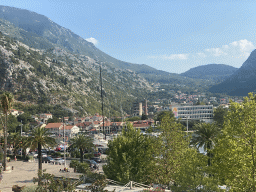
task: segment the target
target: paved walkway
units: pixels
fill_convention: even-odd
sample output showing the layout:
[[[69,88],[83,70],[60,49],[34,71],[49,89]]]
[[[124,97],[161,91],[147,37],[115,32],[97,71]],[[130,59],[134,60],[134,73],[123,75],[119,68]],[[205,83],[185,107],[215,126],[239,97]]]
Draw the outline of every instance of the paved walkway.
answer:
[[[33,177],[37,177],[38,168],[38,164],[37,161],[33,162],[13,161],[7,163],[7,166],[12,167],[13,165],[14,169],[9,172],[4,172],[2,181],[0,183],[0,191],[3,192],[11,192],[12,190],[12,186],[15,185],[22,186],[27,185],[25,186],[37,185],[33,183]],[[79,178],[80,173],[74,173],[73,169],[69,167],[69,172],[61,172],[58,170],[63,169],[64,169],[64,165],[43,164],[43,169],[46,169],[46,173],[50,173],[55,175],[56,176],[63,176],[69,178]]]

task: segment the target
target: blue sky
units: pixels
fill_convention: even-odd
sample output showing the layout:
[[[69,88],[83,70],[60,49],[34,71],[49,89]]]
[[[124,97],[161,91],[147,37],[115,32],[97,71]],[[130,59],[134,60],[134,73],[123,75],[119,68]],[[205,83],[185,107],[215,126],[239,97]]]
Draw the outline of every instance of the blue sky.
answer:
[[[250,0],[176,0],[107,0],[96,0],[92,1],[78,0],[1,0],[0,4],[30,10],[46,16],[58,24],[71,30],[83,38],[94,43],[97,48],[114,57],[121,60],[133,63],[142,64],[146,64],[160,70],[176,73],[182,73],[194,67],[213,63],[230,65],[239,68],[248,57],[251,51],[255,49],[256,45],[256,1]]]

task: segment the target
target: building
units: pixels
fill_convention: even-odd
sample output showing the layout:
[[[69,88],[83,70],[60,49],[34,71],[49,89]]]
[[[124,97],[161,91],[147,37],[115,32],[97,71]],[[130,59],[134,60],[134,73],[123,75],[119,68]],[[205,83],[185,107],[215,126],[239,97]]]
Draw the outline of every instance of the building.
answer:
[[[63,126],[63,123],[48,123],[45,128],[48,130],[49,130],[49,132],[57,136],[60,136],[61,130]]]
[[[213,120],[213,105],[199,105],[183,106],[179,105],[181,106],[172,106],[172,110],[174,114],[175,117],[178,118],[185,120],[187,119],[200,120],[204,121],[205,122],[212,122]]]

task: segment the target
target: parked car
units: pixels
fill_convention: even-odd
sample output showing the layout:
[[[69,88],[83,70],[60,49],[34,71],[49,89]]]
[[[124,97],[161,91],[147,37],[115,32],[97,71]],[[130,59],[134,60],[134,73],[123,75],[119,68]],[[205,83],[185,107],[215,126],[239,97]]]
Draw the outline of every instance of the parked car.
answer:
[[[85,159],[84,162],[88,163],[91,168],[95,169],[99,169],[99,164],[97,163],[93,160],[91,160]]]
[[[94,157],[98,157],[102,154],[100,152],[94,152]]]
[[[98,157],[92,157],[91,160],[93,160],[98,163],[101,163],[103,161]]]
[[[49,157],[42,157],[42,162],[53,163],[54,161],[54,159],[53,158],[48,156]]]
[[[61,165],[65,163],[65,160],[61,158],[54,158],[54,161],[53,162],[58,164]]]

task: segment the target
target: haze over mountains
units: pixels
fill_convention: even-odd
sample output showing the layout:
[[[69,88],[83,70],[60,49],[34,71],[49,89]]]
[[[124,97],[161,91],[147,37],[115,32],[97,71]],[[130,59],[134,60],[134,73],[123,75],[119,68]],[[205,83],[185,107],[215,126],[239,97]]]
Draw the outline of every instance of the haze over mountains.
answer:
[[[132,99],[143,98],[148,92],[153,91],[152,83],[172,84],[182,86],[189,86],[195,88],[201,87],[207,90],[209,87],[226,79],[235,73],[239,76],[238,69],[224,64],[212,64],[196,67],[182,74],[169,73],[164,71],[158,70],[144,64],[134,64],[118,60],[106,54],[97,48],[91,43],[78,36],[70,30],[60,26],[44,16],[27,10],[4,6],[0,6],[0,30],[3,34],[1,45],[1,50],[11,52],[8,56],[0,62],[0,66],[2,75],[0,81],[0,89],[3,90],[9,89],[14,91],[16,89],[21,90],[27,88],[33,96],[32,100],[37,103],[40,96],[35,95],[45,91],[52,100],[48,102],[58,101],[62,101],[61,94],[68,96],[68,92],[72,92],[80,93],[76,100],[77,103],[83,103],[84,101],[99,102],[99,65],[101,64],[105,72],[105,92],[114,99],[116,95],[124,95],[127,101]],[[27,71],[23,72],[27,83],[21,85],[22,80],[15,83],[11,83],[10,76],[14,72],[19,74],[25,67]],[[51,92],[55,87],[62,92],[59,94],[55,93],[55,97]],[[37,82],[39,92],[33,89],[33,82]],[[214,92],[223,91],[215,86],[210,90]],[[7,36],[15,38],[6,43]],[[91,106],[86,102],[89,105],[84,105],[84,110],[87,107],[93,107],[97,110],[95,106]],[[19,95],[21,98],[26,99],[24,95]],[[116,103],[113,99],[109,104]],[[46,76],[39,76],[43,72]],[[71,98],[66,98],[69,102]],[[36,55],[37,58],[31,58]],[[253,76],[253,71],[250,75]],[[62,82],[57,82],[61,79]],[[31,77],[32,72],[33,80]],[[26,74],[30,74],[30,77]],[[252,86],[248,90],[254,87]]]

